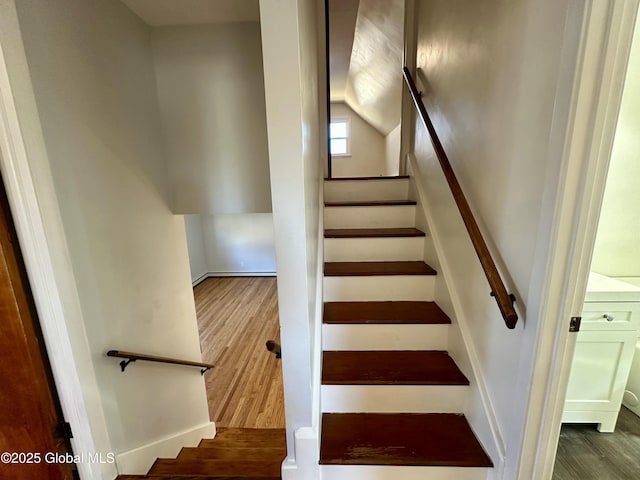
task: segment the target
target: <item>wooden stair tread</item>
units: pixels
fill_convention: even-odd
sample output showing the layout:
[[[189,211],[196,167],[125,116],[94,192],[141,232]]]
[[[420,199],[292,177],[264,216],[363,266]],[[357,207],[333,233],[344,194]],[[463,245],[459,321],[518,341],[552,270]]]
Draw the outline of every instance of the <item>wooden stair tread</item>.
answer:
[[[411,206],[416,205],[416,201],[408,200],[376,200],[374,201],[337,201],[325,202],[324,205],[326,207],[356,207],[379,206]]]
[[[255,447],[244,448],[211,446],[207,447],[190,448],[186,447],[181,449],[177,459],[182,461],[187,460],[207,460],[207,459],[240,461],[251,460],[278,461],[282,462],[286,456],[286,447],[273,448]]]
[[[382,302],[328,302],[324,304],[323,323],[330,324],[450,324],[451,320],[438,306],[435,302],[405,301],[386,301]]]
[[[245,438],[239,438],[237,439],[228,439],[223,441],[219,441],[216,439],[204,439],[200,441],[198,448],[233,448],[237,449],[248,448],[282,448],[286,449],[286,443],[284,439],[276,441],[273,440],[269,441],[264,441],[259,439]]]
[[[400,237],[422,237],[426,236],[424,232],[415,228],[364,228],[360,229],[325,229],[324,234],[324,238],[377,238]]]
[[[384,262],[324,262],[324,276],[366,276],[389,275],[436,275],[436,271],[424,262],[420,261],[388,261]]]
[[[335,177],[329,178],[325,177],[324,180],[327,181],[359,181],[380,180],[390,180],[407,179],[411,177],[407,176],[379,176],[375,177],[372,176],[368,177]]]
[[[183,475],[172,474],[168,475],[121,475],[116,478],[116,480],[281,480],[281,476],[268,476],[270,477],[262,476],[239,476],[199,475]]]
[[[285,429],[261,429],[239,428],[217,428],[215,438],[201,440],[199,447],[205,448],[210,447],[249,448],[253,447],[270,448],[286,448],[286,433]]]
[[[425,466],[486,467],[493,467],[492,463],[472,431],[463,415],[453,414],[391,414],[369,413],[324,413],[322,419],[320,463],[342,465],[392,465]]]
[[[322,384],[327,385],[469,385],[469,381],[457,366],[451,357],[444,351],[324,351],[322,363]]]
[[[281,466],[282,460],[274,461],[245,460],[241,462],[237,460],[200,459],[192,460],[166,459],[157,459],[149,471],[149,475],[198,475],[221,476],[236,476],[241,477],[254,476],[279,477],[281,472]]]

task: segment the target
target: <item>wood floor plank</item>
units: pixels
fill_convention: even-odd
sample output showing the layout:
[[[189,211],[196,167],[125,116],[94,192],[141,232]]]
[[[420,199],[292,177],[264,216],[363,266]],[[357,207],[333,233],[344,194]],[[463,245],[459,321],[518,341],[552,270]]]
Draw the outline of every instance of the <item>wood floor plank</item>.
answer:
[[[384,302],[328,302],[324,304],[323,322],[329,324],[450,324],[451,320],[438,306],[435,302],[403,301],[388,301]]]
[[[322,424],[320,464],[356,465],[382,465],[491,467],[492,463],[473,433],[463,415],[449,414],[391,414],[369,413],[332,413],[322,415]]]
[[[327,385],[469,385],[469,382],[446,351],[323,351],[322,384]]]
[[[279,342],[279,327],[276,282],[275,277],[230,277],[226,278],[209,278],[194,288],[194,294],[204,362],[216,364],[215,368],[205,374],[210,417],[220,427],[283,428],[285,424],[284,413],[284,400],[281,361],[265,349],[265,342],[270,339]]]
[[[621,407],[615,431],[611,433],[602,433],[598,432],[595,425],[587,424],[563,424],[561,431],[553,476],[553,480],[627,480],[640,478],[640,418],[625,407]]]
[[[368,276],[391,275],[436,275],[436,271],[426,263],[421,261],[381,261],[377,262],[325,262],[324,267],[324,276]]]
[[[325,229],[324,234],[324,238],[367,238],[412,237],[423,237],[427,235],[424,232],[416,228],[410,227],[412,228],[372,228],[350,229]]]

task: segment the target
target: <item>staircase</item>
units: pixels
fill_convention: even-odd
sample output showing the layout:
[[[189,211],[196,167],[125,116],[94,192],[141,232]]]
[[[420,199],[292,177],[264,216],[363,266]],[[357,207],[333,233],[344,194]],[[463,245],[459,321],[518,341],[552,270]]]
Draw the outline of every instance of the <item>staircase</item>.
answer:
[[[281,466],[286,454],[285,429],[276,429],[219,428],[214,439],[203,439],[197,448],[183,448],[176,459],[157,459],[147,475],[120,475],[117,480],[267,480],[277,480],[281,478]]]
[[[322,420],[320,461],[323,478],[342,480],[362,478],[388,479],[485,480],[492,463],[462,414],[469,382],[447,352],[450,319],[434,302],[436,271],[424,262],[426,234],[415,228],[416,202],[409,200],[409,177],[362,178],[325,180],[325,245],[322,392]]]

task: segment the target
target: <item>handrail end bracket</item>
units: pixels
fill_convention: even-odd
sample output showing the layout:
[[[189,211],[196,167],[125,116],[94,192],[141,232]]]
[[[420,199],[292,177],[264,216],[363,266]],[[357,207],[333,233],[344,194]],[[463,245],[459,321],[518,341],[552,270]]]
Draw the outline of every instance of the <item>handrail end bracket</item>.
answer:
[[[123,360],[120,362],[121,372],[125,372],[127,366],[131,363],[136,361],[135,359],[131,359],[131,358],[127,360]]]

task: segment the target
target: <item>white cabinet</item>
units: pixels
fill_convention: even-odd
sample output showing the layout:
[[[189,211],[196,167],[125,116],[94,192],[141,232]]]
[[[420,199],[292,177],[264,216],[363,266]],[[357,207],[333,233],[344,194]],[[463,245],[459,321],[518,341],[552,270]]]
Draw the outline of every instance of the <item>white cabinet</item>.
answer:
[[[606,277],[598,276],[594,281],[592,272],[582,314],[582,325],[578,333],[562,421],[568,423],[598,423],[598,431],[605,432],[614,431],[635,350],[638,332],[640,288]]]

